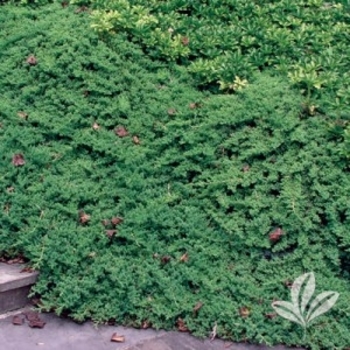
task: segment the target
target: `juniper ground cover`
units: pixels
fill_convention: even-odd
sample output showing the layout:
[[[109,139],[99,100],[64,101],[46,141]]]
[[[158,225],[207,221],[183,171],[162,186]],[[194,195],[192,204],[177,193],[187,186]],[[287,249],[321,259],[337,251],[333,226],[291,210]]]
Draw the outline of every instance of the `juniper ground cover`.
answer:
[[[247,86],[231,94],[198,87],[198,79],[182,64],[149,57],[140,43],[131,41],[127,31],[105,36],[91,29],[89,12],[55,3],[33,8],[8,4],[0,6],[0,170],[0,228],[0,252],[4,258],[23,257],[31,267],[40,270],[40,278],[33,291],[40,299],[40,308],[70,315],[76,320],[112,321],[132,326],[187,330],[198,336],[207,336],[217,323],[217,337],[240,341],[270,344],[282,343],[307,346],[313,349],[343,349],[350,345],[349,328],[349,197],[350,181],[346,145],[347,111],[345,86],[339,85],[345,97],[333,105],[328,102],[337,94],[331,89],[319,95],[313,87],[314,102],[286,77],[271,70],[250,72]],[[275,315],[271,306],[272,300],[290,299],[290,285],[297,276],[310,271],[315,271],[318,291],[333,290],[341,293],[336,306],[314,323],[303,341],[300,327]]]

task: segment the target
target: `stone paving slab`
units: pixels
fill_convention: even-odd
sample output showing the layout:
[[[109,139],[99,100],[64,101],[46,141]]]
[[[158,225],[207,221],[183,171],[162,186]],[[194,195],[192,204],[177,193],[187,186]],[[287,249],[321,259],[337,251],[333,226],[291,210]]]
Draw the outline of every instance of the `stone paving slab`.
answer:
[[[0,320],[0,349],[13,350],[226,350],[264,350],[271,349],[265,346],[258,346],[242,344],[235,344],[216,339],[212,342],[195,338],[187,333],[158,331],[149,329],[145,330],[140,330],[118,326],[109,326],[105,325],[97,326],[90,322],[86,322],[82,324],[78,324],[68,319],[60,318],[53,314],[41,314],[40,318],[47,323],[43,329],[34,328],[30,328],[27,323],[20,325],[13,325],[12,320],[13,316],[22,312],[23,310],[17,312],[5,315]],[[125,336],[125,343],[115,343],[110,341],[113,332]],[[272,350],[288,350],[283,346],[272,347]]]
[[[31,287],[36,281],[38,274],[37,272],[21,272],[24,266],[16,264],[17,265],[11,265],[3,263],[0,263],[0,313],[3,313],[12,310],[20,308],[26,305],[28,301],[28,295]]]
[[[197,339],[186,333],[172,332],[167,332],[166,334],[156,339],[147,340],[133,347],[126,349],[129,350],[226,350],[283,350],[291,349],[284,346],[276,346],[272,348],[264,345],[258,345],[240,344],[219,340],[218,339],[213,341]],[[299,348],[293,348],[293,350],[303,350]]]
[[[35,284],[39,272],[21,272],[24,266],[20,265],[11,265],[3,263],[0,263],[0,292],[3,292],[31,285]]]

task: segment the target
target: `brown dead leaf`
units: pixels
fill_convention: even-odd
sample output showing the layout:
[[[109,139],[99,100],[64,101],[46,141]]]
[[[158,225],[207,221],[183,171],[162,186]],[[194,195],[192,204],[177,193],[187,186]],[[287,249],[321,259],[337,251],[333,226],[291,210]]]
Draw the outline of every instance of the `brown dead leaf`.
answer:
[[[147,329],[151,327],[151,323],[147,320],[143,320],[145,321],[142,321],[141,325],[141,329]]]
[[[125,137],[129,135],[129,134],[125,127],[121,126],[118,126],[114,131],[116,135],[122,138],[123,137]]]
[[[281,237],[283,234],[283,232],[281,228],[276,228],[274,231],[269,234],[269,238],[271,242],[275,242],[279,241]]]
[[[106,235],[110,238],[111,238],[118,232],[115,230],[106,230]]]
[[[28,323],[28,326],[32,328],[44,328],[45,324],[47,323],[39,319],[35,319],[37,320],[33,320]]]
[[[73,12],[76,14],[83,12],[87,12],[88,11],[88,7],[84,6],[82,6],[80,7]]]
[[[163,256],[161,259],[161,262],[164,264],[166,264],[170,262],[171,258],[170,256],[166,255],[167,256]]]
[[[7,188],[7,192],[10,193],[14,192],[15,188],[12,186],[11,186]]]
[[[250,310],[246,307],[241,307],[239,310],[240,316],[244,318],[249,316],[250,314]]]
[[[217,322],[215,322],[215,323],[209,337],[211,342],[214,341],[215,337],[216,339],[217,333]]]
[[[197,302],[193,309],[194,312],[198,312],[200,308],[201,309],[203,305],[203,303],[199,301],[200,302]]]
[[[8,260],[7,263],[8,264],[10,265],[15,264],[23,264],[24,262],[24,261],[23,257],[16,257],[16,258]]]
[[[12,324],[15,325],[22,325],[24,322],[23,316],[22,318],[20,315],[15,315],[12,320]]]
[[[168,114],[171,115],[175,115],[176,114],[176,110],[174,108],[170,108],[169,110],[168,108]]]
[[[79,211],[79,220],[81,224],[85,224],[89,222],[91,217],[91,216],[87,214],[83,211],[81,211],[83,210]]]
[[[28,266],[26,267],[25,267],[19,272],[22,273],[31,273],[35,272],[35,269],[32,268]]]
[[[123,218],[119,217],[113,217],[111,220],[112,225],[115,226],[123,222]]]
[[[16,114],[21,118],[27,120],[28,116],[28,113],[27,113],[23,111],[20,111]]]
[[[140,138],[139,140],[138,136],[134,135],[136,136],[133,136],[133,139],[132,137],[134,144],[139,145],[140,143]]]
[[[250,166],[248,165],[244,165],[243,168],[243,172],[245,172],[245,173],[249,171],[250,170]]]
[[[15,166],[23,166],[25,163],[24,156],[21,154],[15,154],[12,159],[12,164]]]
[[[187,262],[189,259],[188,252],[187,252],[183,254],[180,259],[181,262]]]
[[[29,322],[30,321],[40,320],[40,317],[38,312],[32,311],[25,311],[21,313],[26,317],[26,318]]]
[[[116,334],[118,333],[113,333],[112,337],[111,338],[111,342],[125,342],[125,336],[121,335]]]
[[[277,313],[268,313],[264,315],[266,316],[264,317],[271,319],[272,319],[277,316]]]
[[[64,8],[68,6],[68,2],[66,1],[65,1],[61,2],[62,9],[63,8]]]
[[[190,41],[188,37],[183,37],[182,36],[181,41],[184,46],[188,46],[188,45]]]
[[[178,318],[177,323],[177,327],[179,331],[183,332],[187,332],[188,330],[188,329],[183,319],[182,318]]]
[[[33,66],[37,64],[37,60],[34,55],[30,55],[27,59],[26,61],[28,64]]]
[[[100,129],[100,128],[99,124],[95,122],[92,126],[93,130],[95,130],[96,131]]]

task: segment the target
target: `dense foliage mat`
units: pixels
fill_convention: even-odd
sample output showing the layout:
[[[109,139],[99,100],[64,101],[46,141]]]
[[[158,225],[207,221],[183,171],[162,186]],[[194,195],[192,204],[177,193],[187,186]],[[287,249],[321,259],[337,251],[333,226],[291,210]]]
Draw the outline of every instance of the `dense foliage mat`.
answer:
[[[347,160],[338,152],[338,141],[329,128],[333,118],[316,113],[312,116],[303,112],[301,96],[282,78],[256,74],[250,85],[235,95],[214,95],[194,89],[195,83],[185,69],[149,60],[135,44],[130,44],[122,34],[113,36],[107,46],[89,28],[88,14],[51,4],[36,10],[3,5],[0,12],[0,167],[1,171],[0,184],[0,252],[5,256],[24,255],[40,273],[40,279],[33,291],[41,297],[41,308],[68,314],[77,320],[92,319],[100,322],[112,319],[116,322],[135,326],[187,330],[199,336],[207,336],[216,323],[218,336],[234,340],[271,344],[281,343],[300,344],[316,349],[342,349],[350,345],[349,326],[349,200],[350,180]],[[333,290],[341,294],[334,308],[315,322],[302,343],[302,329],[272,313],[271,301],[290,298],[290,283],[301,273],[315,271],[318,291]]]

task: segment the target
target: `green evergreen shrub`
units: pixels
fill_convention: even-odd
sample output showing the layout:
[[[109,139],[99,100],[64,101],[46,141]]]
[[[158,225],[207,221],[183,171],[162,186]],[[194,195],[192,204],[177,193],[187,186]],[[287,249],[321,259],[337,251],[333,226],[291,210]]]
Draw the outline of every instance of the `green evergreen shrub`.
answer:
[[[218,337],[239,341],[247,340],[253,343],[303,345],[315,349],[343,349],[350,344],[348,303],[349,295],[349,198],[350,183],[347,160],[339,153],[339,141],[329,130],[335,118],[317,113],[312,117],[301,110],[302,98],[283,78],[256,73],[251,84],[234,95],[214,95],[196,90],[193,78],[183,68],[152,61],[122,33],[110,38],[107,46],[89,28],[89,19],[86,13],[75,14],[71,7],[51,5],[36,10],[6,5],[0,11],[1,52],[0,69],[0,203],[0,253],[7,256],[23,254],[40,273],[40,278],[32,292],[40,295],[42,308],[68,314],[76,320],[94,319],[97,323],[112,319],[118,323],[140,327],[150,325],[156,328],[174,329],[180,318],[192,333],[198,336],[208,336],[216,321]],[[269,318],[273,299],[289,300],[290,290],[286,285],[304,272],[316,272],[318,290],[335,290],[341,294],[336,306],[311,326],[307,339],[301,344],[302,331],[295,325],[278,317]],[[279,242],[271,242],[268,235],[279,226],[284,232]],[[104,221],[121,216],[124,220],[115,227]],[[242,306],[248,310],[248,317],[240,316]],[[204,303],[198,311],[193,311],[198,302]]]

